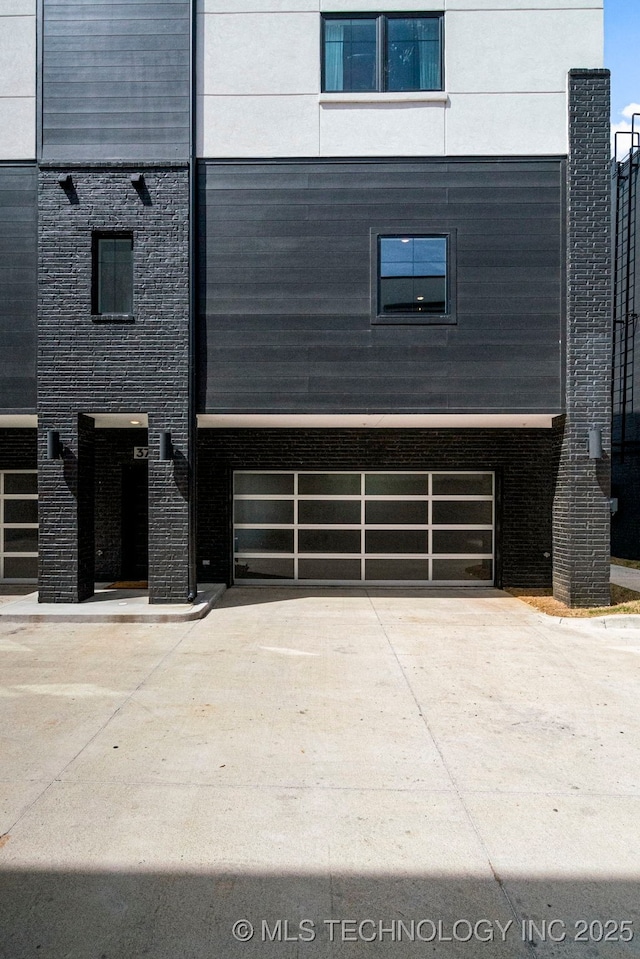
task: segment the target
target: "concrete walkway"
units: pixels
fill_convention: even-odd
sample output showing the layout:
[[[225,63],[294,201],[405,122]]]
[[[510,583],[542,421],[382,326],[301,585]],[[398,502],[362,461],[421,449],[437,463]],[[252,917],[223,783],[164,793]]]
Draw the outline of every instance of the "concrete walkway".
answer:
[[[611,582],[617,585],[640,592],[640,570],[632,568],[611,564]]]
[[[37,590],[26,593],[22,587],[19,597],[6,593],[0,597],[0,619],[9,622],[45,623],[50,622],[145,622],[149,623],[186,622],[204,618],[227,588],[224,584],[210,584],[201,586],[193,603],[149,605],[147,589],[132,589],[97,586],[93,596],[79,604],[64,603],[39,603]],[[7,588],[0,586],[3,591]]]
[[[202,618],[214,607],[226,589],[225,584],[205,584],[200,586],[195,603],[150,605],[148,601],[148,589],[118,589],[105,585],[97,585],[94,596],[80,604],[39,604],[38,593],[30,587],[0,585],[0,619],[9,622],[78,622],[184,622]],[[611,565],[611,582],[640,591],[640,571]],[[640,626],[640,616],[631,615],[624,618],[624,624],[631,627]],[[605,616],[597,620],[601,626],[610,626],[609,617]],[[623,618],[617,617],[618,626],[623,624]]]
[[[306,590],[230,588],[206,619],[191,623],[0,623],[0,956],[7,959],[223,959],[317,957],[505,957],[636,957],[640,955],[640,720],[638,710],[640,634],[631,629],[601,629],[582,621],[560,627],[498,590]]]

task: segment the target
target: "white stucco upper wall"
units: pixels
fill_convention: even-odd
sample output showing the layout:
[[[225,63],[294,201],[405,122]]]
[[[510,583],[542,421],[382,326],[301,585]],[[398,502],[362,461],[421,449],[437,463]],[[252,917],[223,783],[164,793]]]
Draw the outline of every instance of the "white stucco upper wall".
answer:
[[[0,160],[34,159],[35,155],[36,132],[35,127],[36,108],[35,104],[36,86],[36,0],[0,0]]]
[[[0,0],[0,17],[5,16],[36,16],[37,0]]]
[[[448,10],[446,17],[445,54],[445,85],[450,93],[472,93],[565,91],[567,71],[572,67],[602,67],[602,12],[595,9],[551,9],[537,10],[524,8],[515,10]]]
[[[216,157],[429,155],[564,154],[567,148],[566,93],[568,71],[572,68],[597,68],[603,65],[603,0],[366,0],[199,0],[198,101],[199,155]],[[444,11],[444,94],[398,97],[383,93],[357,99],[342,95],[320,94],[320,12],[393,12]]]

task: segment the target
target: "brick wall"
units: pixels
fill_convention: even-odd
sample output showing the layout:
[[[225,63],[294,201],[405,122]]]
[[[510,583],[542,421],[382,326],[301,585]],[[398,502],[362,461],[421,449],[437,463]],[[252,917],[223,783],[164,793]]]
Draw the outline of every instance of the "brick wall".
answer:
[[[0,470],[21,470],[36,469],[37,463],[36,440],[36,430],[23,428],[0,429]]]
[[[609,90],[609,73],[605,70],[572,70],[569,76],[569,155],[567,169],[567,241],[566,416],[558,418],[556,427],[560,461],[554,508],[554,596],[573,606],[609,603],[610,446],[611,298]],[[606,457],[601,461],[588,459],[588,438],[590,427],[600,429]]]
[[[39,541],[39,598],[41,602],[81,601],[91,596],[93,589],[93,553],[91,549],[93,526],[89,496],[93,488],[93,450],[92,431],[86,417],[73,411],[65,410],[54,415],[43,413],[39,420],[38,443]],[[59,431],[63,442],[61,459],[51,460],[46,459],[48,429]]]
[[[189,506],[185,471],[188,455],[189,421],[189,172],[184,164],[43,166],[39,178],[39,323],[38,354],[39,376],[38,409],[42,435],[40,470],[47,494],[41,505],[41,601],[78,601],[77,564],[82,545],[79,539],[76,478],[70,475],[72,458],[78,459],[83,441],[77,431],[77,413],[122,412],[149,413],[149,507],[150,601],[157,602],[184,601],[188,591]],[[124,231],[133,233],[134,261],[134,320],[130,323],[96,321],[92,314],[92,231]],[[69,451],[68,461],[47,463],[44,457],[46,428],[58,429]],[[175,454],[173,463],[158,461],[159,432],[170,431]],[[135,189],[129,178],[136,172],[144,173],[144,189]],[[70,173],[74,184],[63,190],[57,181],[61,173]]]
[[[202,430],[199,434],[198,461],[198,580],[231,582],[231,472],[238,469],[399,470],[496,470],[501,488],[498,543],[502,584],[515,587],[550,587],[551,576],[551,548],[551,515],[557,451],[552,430],[470,430],[295,430]],[[210,566],[203,566],[203,559],[210,559]]]

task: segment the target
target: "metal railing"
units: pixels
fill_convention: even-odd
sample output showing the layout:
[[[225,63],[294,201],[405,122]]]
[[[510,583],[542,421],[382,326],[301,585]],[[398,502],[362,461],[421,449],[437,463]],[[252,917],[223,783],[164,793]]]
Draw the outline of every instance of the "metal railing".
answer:
[[[640,114],[633,114],[631,131],[620,131],[615,134],[613,172],[615,183],[614,236],[613,344],[612,397],[613,425],[612,438],[612,449],[623,459],[632,444],[637,445],[636,437],[629,434],[629,421],[634,409],[634,375],[635,341],[638,319],[636,308],[637,225],[638,213],[637,203],[638,185],[638,171],[640,167]],[[631,142],[628,154],[622,160],[618,160],[618,140],[620,136],[631,137]]]

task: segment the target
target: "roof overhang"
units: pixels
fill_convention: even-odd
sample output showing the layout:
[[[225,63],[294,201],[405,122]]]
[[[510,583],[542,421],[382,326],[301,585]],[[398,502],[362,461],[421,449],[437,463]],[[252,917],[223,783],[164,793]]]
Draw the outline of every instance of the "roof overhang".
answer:
[[[518,428],[541,429],[551,428],[553,419],[559,414],[498,413],[422,414],[304,414],[206,413],[198,415],[198,426],[205,429],[252,428],[314,428],[337,429],[341,428],[390,429],[443,429],[493,428],[512,429]]]

